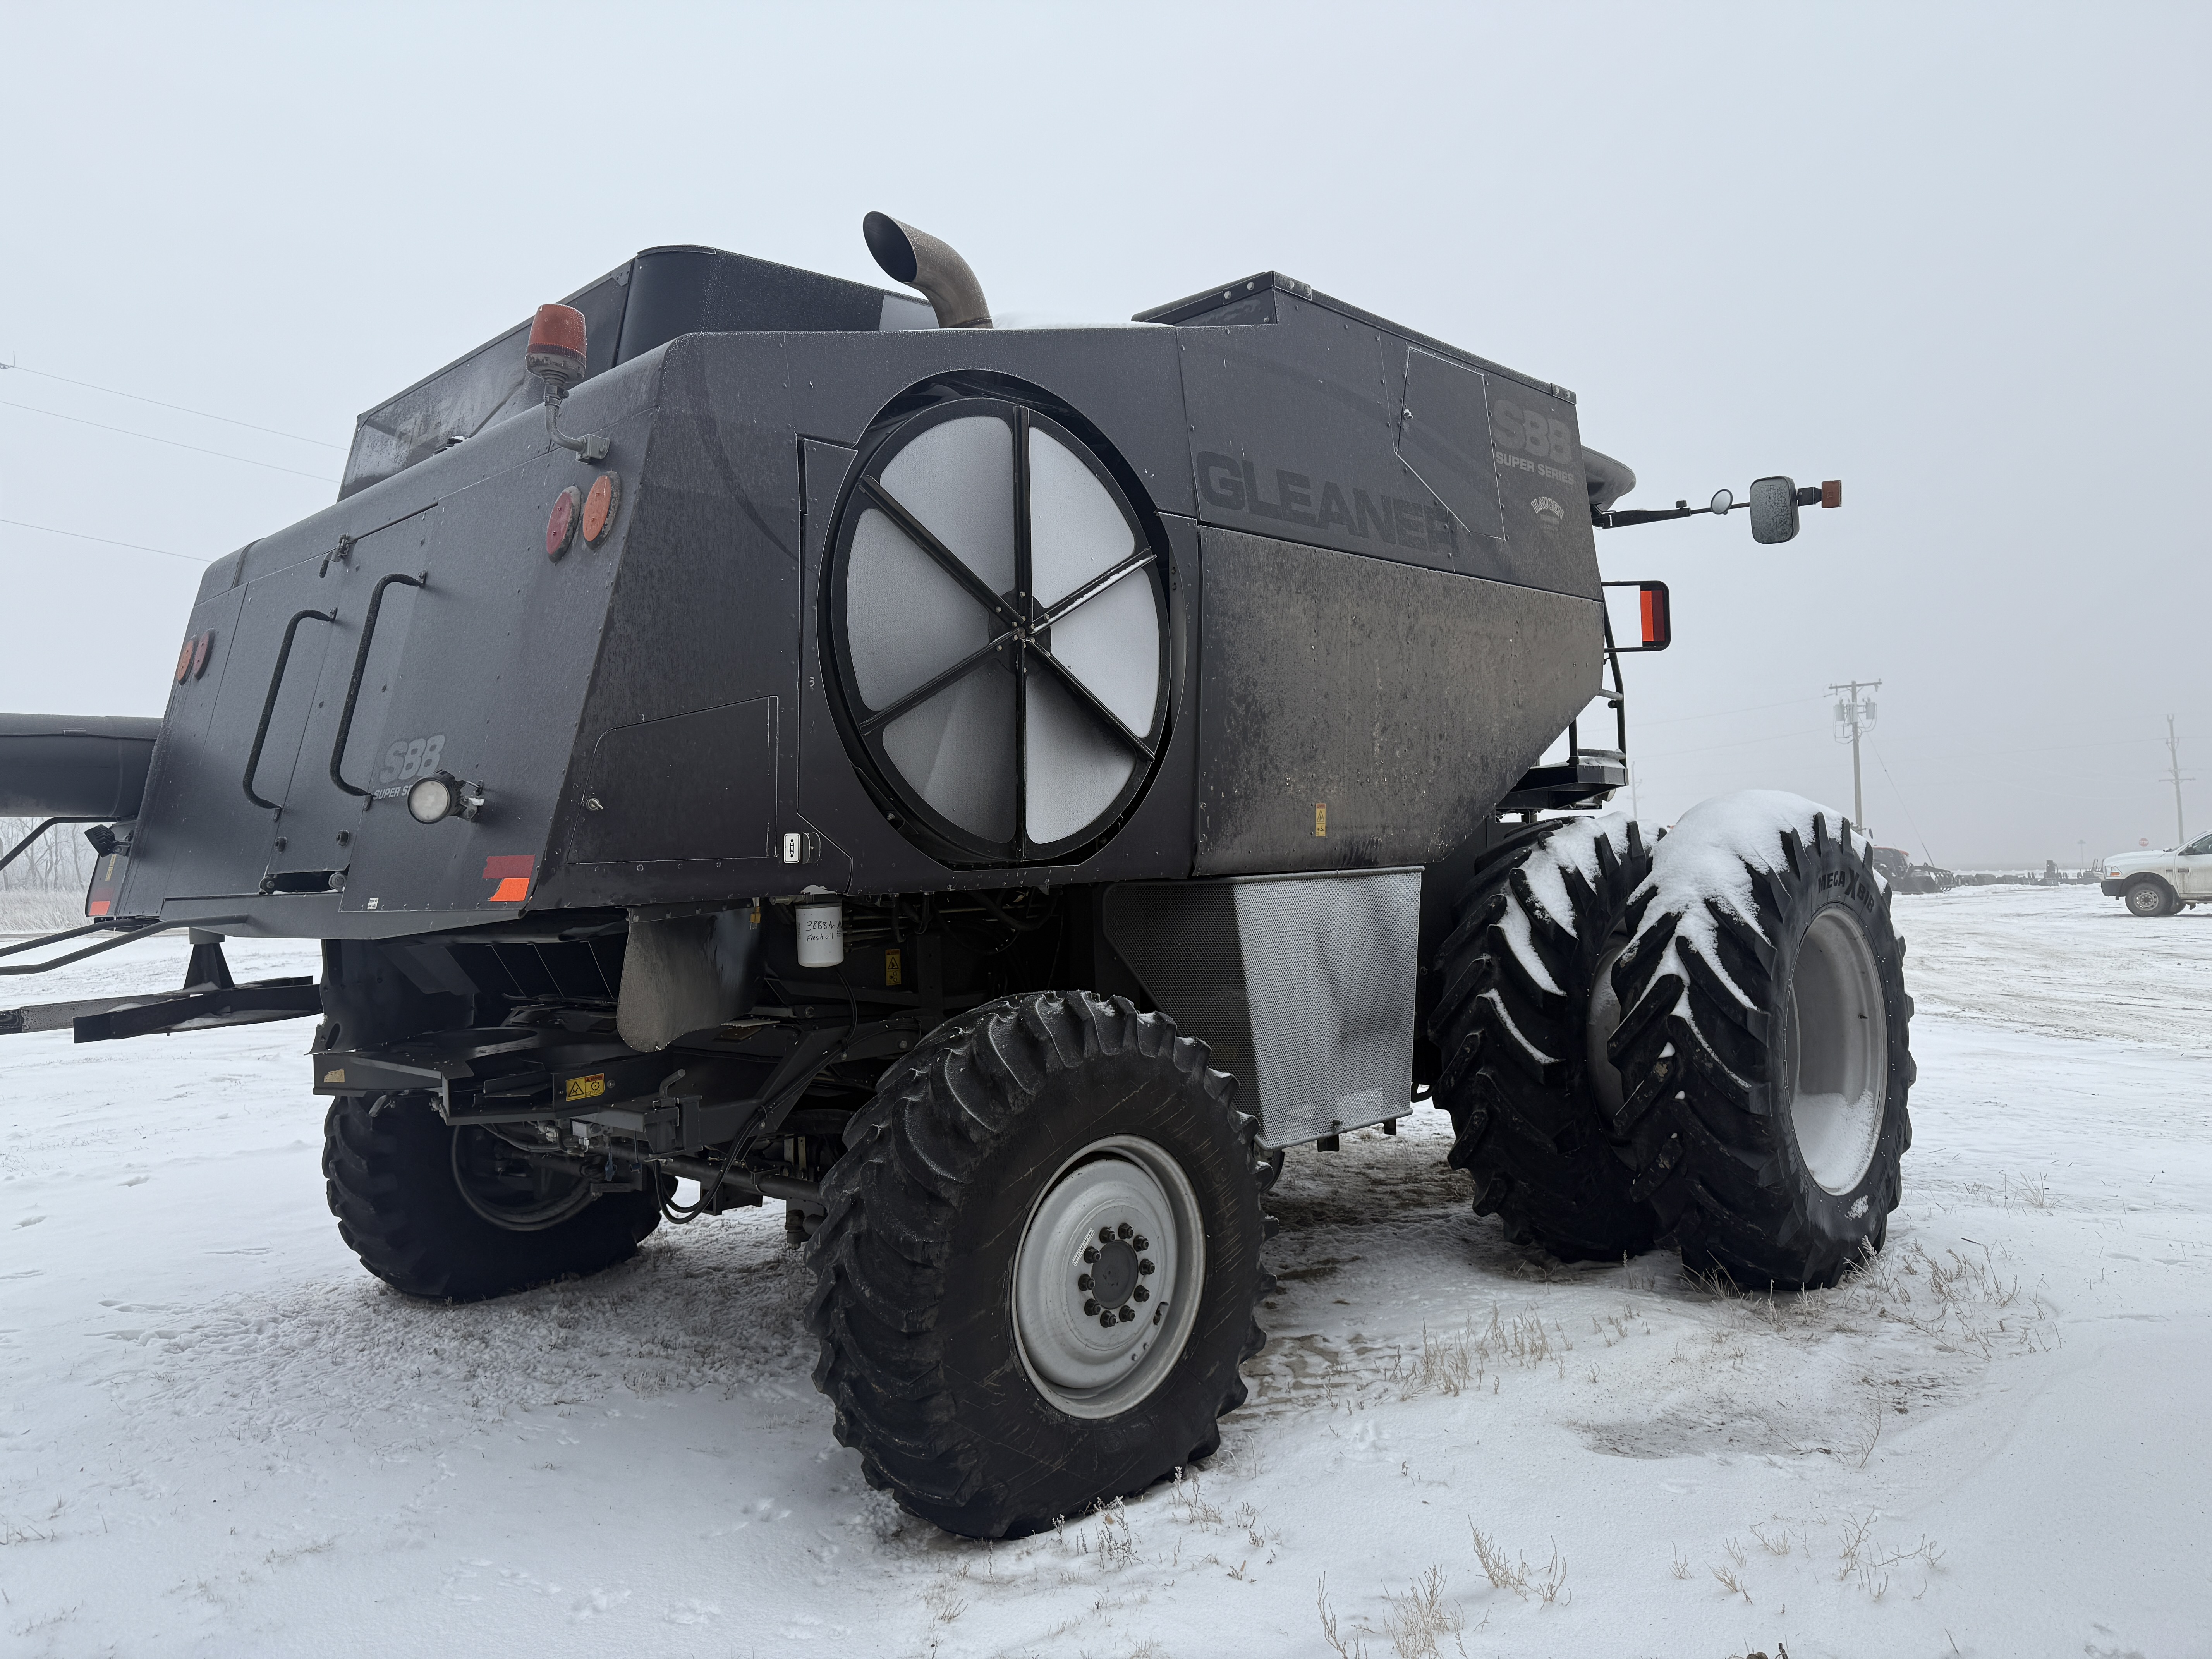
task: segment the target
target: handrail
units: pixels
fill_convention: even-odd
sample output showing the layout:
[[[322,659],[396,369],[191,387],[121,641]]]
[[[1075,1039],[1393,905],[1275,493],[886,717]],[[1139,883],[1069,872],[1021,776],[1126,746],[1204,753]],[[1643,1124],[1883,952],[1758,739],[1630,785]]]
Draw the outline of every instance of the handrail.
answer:
[[[345,793],[366,799],[371,792],[349,784],[343,776],[341,768],[386,589],[396,583],[422,589],[427,584],[427,571],[417,576],[396,572],[383,576],[374,587],[364,620],[349,683],[327,770],[332,782]]]
[[[42,822],[3,856],[0,856],[0,869],[4,869],[23,854],[51,828],[64,823],[97,823],[108,821],[97,817],[62,816],[48,817]]]
[[[241,782],[245,793],[251,803],[270,811],[282,811],[278,804],[262,798],[252,786],[299,623],[310,618],[333,623],[337,619],[335,608],[328,613],[310,609],[295,613],[288,623],[270,683]]]
[[[0,965],[0,976],[44,973],[121,945],[135,939],[179,927],[200,927],[213,923],[242,922],[249,919],[242,915],[207,918],[189,918],[115,931],[117,936],[59,957],[34,963]],[[76,937],[93,929],[89,927],[66,931],[7,948],[6,955]]]

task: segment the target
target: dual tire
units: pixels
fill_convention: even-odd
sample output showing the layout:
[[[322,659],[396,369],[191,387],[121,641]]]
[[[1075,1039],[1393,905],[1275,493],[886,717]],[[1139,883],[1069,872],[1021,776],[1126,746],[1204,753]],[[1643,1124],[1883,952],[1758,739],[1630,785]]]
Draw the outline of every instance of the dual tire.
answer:
[[[1725,797],[1695,810],[1654,850],[1622,819],[1571,820],[1478,869],[1434,968],[1430,1034],[1443,1059],[1436,1092],[1457,1130],[1452,1159],[1474,1178],[1477,1211],[1498,1213],[1510,1238],[1568,1259],[1616,1258],[1671,1239],[1689,1267],[1755,1287],[1826,1285],[1883,1242],[1911,1133],[1906,1097],[1914,1076],[1899,939],[1866,839],[1796,797]]]

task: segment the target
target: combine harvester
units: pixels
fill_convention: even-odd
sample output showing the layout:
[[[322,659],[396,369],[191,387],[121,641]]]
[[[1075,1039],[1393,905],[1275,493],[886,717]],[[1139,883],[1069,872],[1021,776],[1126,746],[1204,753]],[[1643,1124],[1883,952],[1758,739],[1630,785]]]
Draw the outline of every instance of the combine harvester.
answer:
[[[1795,796],[1709,801],[1656,846],[1601,805],[1626,780],[1622,655],[1669,642],[1666,586],[1601,583],[1593,531],[1747,507],[1755,540],[1779,544],[1841,490],[1771,477],[1696,509],[1617,510],[1633,474],[1580,444],[1574,396],[1267,272],[1142,313],[1137,327],[995,329],[969,267],[939,240],[871,214],[868,246],[914,298],[702,247],[654,248],[362,417],[337,503],[214,562],[199,590],[159,721],[8,717],[0,728],[0,811],[85,823],[100,855],[82,930],[9,947],[0,973],[32,974],[166,930],[190,930],[188,982],[174,993],[12,1010],[0,1029],[73,1029],[79,1042],[311,1017],[330,1205],[366,1268],[409,1296],[469,1301],[621,1262],[658,1224],[780,1200],[814,1281],[809,1314],[840,1438],[909,1510],[966,1535],[1026,1533],[1207,1456],[1259,1346],[1266,1196],[1288,1149],[1395,1121],[1423,1097],[1450,1112],[1478,1211],[1560,1258],[1616,1258],[1664,1242],[1746,1285],[1825,1285],[1882,1240],[1910,1132],[1904,953],[1864,836]],[[226,939],[319,939],[320,979],[234,983]],[[1615,640],[1603,588],[1634,586],[1639,637]]]

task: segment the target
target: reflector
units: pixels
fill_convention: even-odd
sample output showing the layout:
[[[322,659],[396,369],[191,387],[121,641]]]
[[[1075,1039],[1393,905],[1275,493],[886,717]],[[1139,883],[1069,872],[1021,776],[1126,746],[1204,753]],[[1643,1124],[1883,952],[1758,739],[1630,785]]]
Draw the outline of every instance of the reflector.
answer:
[[[545,551],[550,560],[559,561],[573,543],[581,513],[581,496],[576,487],[569,486],[557,495],[548,520],[545,535]]]
[[[1820,486],[1820,506],[1824,508],[1838,508],[1841,503],[1841,480],[1824,480]]]
[[[1614,612],[1607,617],[1608,647],[1617,653],[1664,650],[1671,642],[1671,601],[1667,584],[1660,581],[1622,581],[1601,583],[1604,589],[1635,589],[1637,593],[1638,643],[1628,643],[1615,625],[1626,620]]]
[[[619,479],[611,471],[602,475],[592,485],[584,501],[580,526],[583,537],[587,545],[596,547],[605,539],[611,527],[619,504]]]

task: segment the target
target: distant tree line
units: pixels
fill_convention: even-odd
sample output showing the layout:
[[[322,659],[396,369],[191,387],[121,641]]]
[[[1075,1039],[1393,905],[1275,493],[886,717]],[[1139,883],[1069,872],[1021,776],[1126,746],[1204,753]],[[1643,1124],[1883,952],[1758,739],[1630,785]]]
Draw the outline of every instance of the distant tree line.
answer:
[[[0,892],[64,892],[80,896],[88,884],[97,857],[78,825],[57,825],[0,872]],[[26,818],[0,818],[0,855],[3,855],[34,829],[39,820]]]

